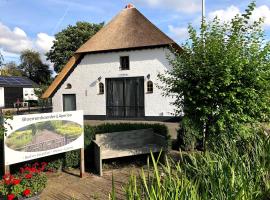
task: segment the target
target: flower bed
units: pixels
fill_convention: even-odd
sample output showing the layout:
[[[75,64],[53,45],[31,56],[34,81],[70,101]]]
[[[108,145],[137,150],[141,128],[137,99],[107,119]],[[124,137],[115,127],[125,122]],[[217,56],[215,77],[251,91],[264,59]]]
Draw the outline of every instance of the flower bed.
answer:
[[[26,166],[22,168],[20,168],[20,172],[16,174],[12,175],[13,174],[5,174],[0,182],[0,199],[7,200],[17,200],[28,199],[28,200],[32,199],[36,199],[46,186],[47,181],[47,177],[45,172],[44,171],[47,165],[47,163],[43,162],[41,164],[37,163],[35,163],[31,166]]]

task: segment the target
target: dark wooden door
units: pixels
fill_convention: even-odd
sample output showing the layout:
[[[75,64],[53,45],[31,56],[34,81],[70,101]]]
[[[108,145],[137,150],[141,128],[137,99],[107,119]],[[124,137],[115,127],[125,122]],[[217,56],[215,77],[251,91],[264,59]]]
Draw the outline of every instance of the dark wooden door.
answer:
[[[63,94],[63,111],[75,111],[76,109],[76,95],[74,94]]]
[[[125,117],[144,117],[144,77],[133,77],[131,78],[118,78],[106,79],[106,111],[108,117],[120,117],[118,118]]]

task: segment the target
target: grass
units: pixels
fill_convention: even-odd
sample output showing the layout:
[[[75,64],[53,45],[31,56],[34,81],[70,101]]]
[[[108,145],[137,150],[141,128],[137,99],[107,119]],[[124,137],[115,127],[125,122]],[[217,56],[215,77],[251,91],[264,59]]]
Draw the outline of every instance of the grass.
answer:
[[[269,137],[258,135],[245,141],[224,141],[223,145],[211,151],[203,153],[196,152],[188,154],[183,152],[179,152],[180,158],[177,162],[167,158],[165,164],[160,164],[158,159],[154,159],[153,154],[151,157],[151,163],[149,160],[147,170],[142,170],[139,177],[135,175],[131,175],[130,179],[125,188],[126,199],[131,200],[147,199],[148,200],[224,200],[243,200],[270,199],[270,144]],[[110,199],[116,199],[115,195],[112,191]]]
[[[22,148],[30,142],[32,141],[32,130],[26,130],[22,131],[17,131],[13,133],[7,138],[6,143],[8,147],[14,149],[18,149]]]
[[[81,126],[79,124],[72,122],[57,120],[53,121],[50,121],[50,125],[51,125],[53,130],[57,133],[64,136],[73,137],[77,137],[81,135],[82,131],[83,131]]]

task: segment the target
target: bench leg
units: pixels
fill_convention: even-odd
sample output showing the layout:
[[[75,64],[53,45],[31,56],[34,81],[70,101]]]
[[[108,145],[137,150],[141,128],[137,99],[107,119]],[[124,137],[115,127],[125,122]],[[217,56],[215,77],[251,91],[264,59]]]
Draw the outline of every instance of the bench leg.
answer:
[[[101,175],[102,177],[102,161],[100,153],[100,147],[99,147],[95,145],[95,157],[94,162],[95,160],[95,166],[97,171],[100,177]]]
[[[95,161],[95,165],[98,175],[100,176],[104,175],[102,173],[102,160],[98,158],[96,158]]]
[[[99,176],[103,176],[102,165],[102,160],[100,157],[98,163],[99,161],[99,163],[97,167],[98,167],[98,170]]]

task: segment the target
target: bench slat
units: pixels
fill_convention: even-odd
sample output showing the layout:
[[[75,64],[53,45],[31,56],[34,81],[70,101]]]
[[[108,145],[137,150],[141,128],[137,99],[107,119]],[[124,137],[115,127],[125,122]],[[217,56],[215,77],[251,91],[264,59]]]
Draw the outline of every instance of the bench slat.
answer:
[[[143,147],[135,149],[134,148],[132,149],[130,148],[129,150],[128,148],[124,149],[112,149],[102,150],[101,153],[101,158],[104,159],[116,158],[129,156],[136,155],[147,154],[151,152],[155,153],[156,152],[160,152],[162,148],[162,146],[152,145],[147,146],[149,147]]]

